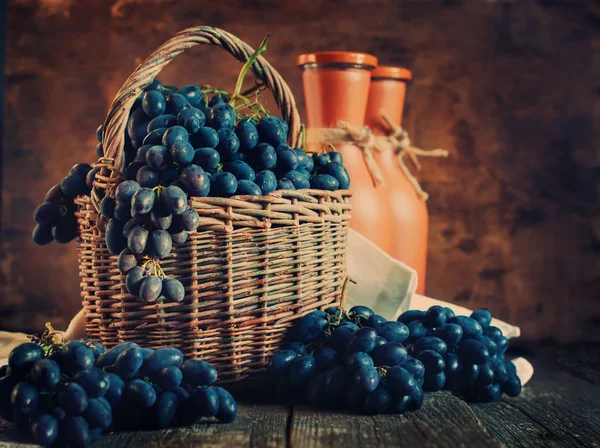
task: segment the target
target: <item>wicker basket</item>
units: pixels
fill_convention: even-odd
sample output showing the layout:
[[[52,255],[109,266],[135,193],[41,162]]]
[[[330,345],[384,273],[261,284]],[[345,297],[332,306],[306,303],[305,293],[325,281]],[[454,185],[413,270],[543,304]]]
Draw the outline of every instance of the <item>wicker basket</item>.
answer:
[[[222,383],[237,383],[264,370],[272,353],[278,349],[291,322],[308,311],[340,304],[346,276],[346,245],[350,206],[348,191],[331,192],[316,190],[278,191],[262,197],[236,196],[229,199],[190,197],[190,203],[198,212],[201,218],[198,231],[191,234],[186,244],[174,245],[173,253],[160,263],[166,274],[182,281],[186,290],[184,302],[164,304],[161,299],[151,304],[139,302],[125,290],[125,278],[116,267],[116,258],[107,251],[104,235],[106,221],[99,214],[99,202],[106,195],[112,196],[116,187],[124,178],[124,135],[130,109],[137,96],[172,59],[184,50],[199,44],[212,44],[223,48],[244,63],[255,51],[234,36],[221,30],[202,26],[182,31],[149,56],[128,79],[117,94],[107,118],[103,138],[106,155],[95,165],[101,168],[90,196],[78,197],[80,233],[78,247],[86,332],[88,337],[109,346],[129,340],[152,348],[175,345],[190,357],[200,357],[215,364]],[[290,88],[262,56],[252,67],[254,73],[272,92],[290,129],[288,142],[296,145],[300,128],[299,117]]]

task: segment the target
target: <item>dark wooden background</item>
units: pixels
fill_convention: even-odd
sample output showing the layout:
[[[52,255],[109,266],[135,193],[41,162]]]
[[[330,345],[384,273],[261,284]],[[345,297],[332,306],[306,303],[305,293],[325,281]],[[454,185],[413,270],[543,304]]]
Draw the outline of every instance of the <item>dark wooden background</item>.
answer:
[[[415,77],[408,94],[405,125],[415,142],[423,148],[444,147],[452,152],[449,160],[427,160],[420,177],[430,196],[431,222],[427,294],[470,307],[486,306],[503,319],[521,325],[525,340],[600,339],[600,237],[599,192],[600,154],[598,150],[600,109],[600,8],[595,1],[411,0],[290,1],[254,0],[219,2],[160,0],[10,0],[8,6],[6,78],[2,164],[2,241],[0,265],[0,328],[10,330],[40,330],[47,319],[63,328],[80,306],[75,245],[38,248],[31,241],[31,213],[49,187],[61,179],[73,163],[93,161],[94,133],[121,83],[144,57],[180,29],[200,23],[223,27],[256,47],[267,32],[272,32],[267,57],[287,79],[304,111],[300,76],[294,58],[302,52],[330,49],[366,51],[377,55],[382,63],[412,68]],[[174,85],[210,83],[232,88],[239,65],[220,50],[201,48],[179,57],[160,78]]]

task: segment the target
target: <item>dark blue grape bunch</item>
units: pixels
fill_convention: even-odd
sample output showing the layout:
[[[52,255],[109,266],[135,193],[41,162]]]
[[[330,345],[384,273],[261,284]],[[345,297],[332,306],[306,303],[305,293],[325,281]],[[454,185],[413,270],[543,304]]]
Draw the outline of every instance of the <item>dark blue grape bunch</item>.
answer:
[[[423,364],[409,355],[403,343],[409,336],[408,328],[402,323],[387,320],[366,307],[356,306],[347,313],[334,307],[321,311],[314,311],[301,318],[290,330],[291,343],[283,350],[273,354],[269,370],[276,384],[276,393],[282,399],[295,403],[306,400],[309,404],[321,408],[349,409],[356,412],[369,414],[402,413],[419,409],[423,401],[422,385],[424,374]]]
[[[438,306],[434,306],[425,311],[410,310],[399,316],[398,321],[407,325],[410,331],[408,342],[409,353],[422,362],[425,367],[425,374],[423,386],[425,391],[449,390],[469,401],[489,402],[499,400],[503,392],[511,396],[517,396],[521,390],[521,384],[513,364],[504,358],[508,345],[508,340],[499,328],[491,325],[492,315],[488,309],[478,309],[469,316],[456,316],[451,309]]]
[[[175,348],[147,349],[133,343],[122,343],[107,351],[99,342],[54,340],[56,332],[46,332],[42,337],[18,346],[9,354],[8,366],[0,370],[0,417],[14,424],[23,433],[32,435],[37,443],[44,445],[88,447],[106,433],[116,431],[163,428],[193,424],[204,418],[215,418],[225,423],[235,420],[237,413],[236,401],[226,389],[214,385],[217,379],[217,371],[210,363],[197,359],[184,360],[183,353]]]
[[[91,165],[80,163],[72,167],[68,174],[59,184],[52,187],[45,195],[44,202],[33,211],[33,218],[36,225],[32,234],[33,241],[39,245],[45,245],[53,241],[63,244],[70,242],[76,237],[78,229],[75,213],[76,207],[74,201],[77,196],[88,194],[91,189],[90,182],[86,181],[90,174],[94,175]]]
[[[129,293],[145,302],[155,302],[160,296],[169,301],[179,302],[184,299],[185,292],[183,284],[177,279],[167,277],[159,263],[171,254],[174,244],[183,244],[187,240],[189,232],[196,231],[200,222],[200,218],[196,210],[189,206],[187,194],[177,186],[147,188],[132,180],[126,180],[115,189],[115,197],[106,196],[100,203],[101,215],[108,220],[105,233],[107,248],[114,255],[118,255],[117,268],[126,276],[125,283]]]

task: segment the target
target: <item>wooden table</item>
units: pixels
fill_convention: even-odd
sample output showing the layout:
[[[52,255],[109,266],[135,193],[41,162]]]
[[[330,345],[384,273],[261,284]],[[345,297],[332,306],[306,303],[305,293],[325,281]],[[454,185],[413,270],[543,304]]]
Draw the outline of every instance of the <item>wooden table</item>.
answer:
[[[401,416],[385,415],[372,417],[345,413],[319,411],[306,406],[287,407],[282,405],[241,402],[237,420],[231,424],[206,423],[187,428],[112,434],[102,438],[94,447],[158,447],[203,446],[232,448],[241,447],[341,447],[345,448],[414,446],[447,447],[459,446],[472,447],[506,446],[511,447],[563,446],[584,447],[600,446],[600,344],[578,344],[564,347],[549,346],[518,352],[531,361],[535,369],[534,377],[518,398],[503,397],[500,402],[470,405],[445,392],[427,393],[422,410]],[[17,435],[11,425],[4,423],[0,428],[0,447],[28,447],[27,441]]]

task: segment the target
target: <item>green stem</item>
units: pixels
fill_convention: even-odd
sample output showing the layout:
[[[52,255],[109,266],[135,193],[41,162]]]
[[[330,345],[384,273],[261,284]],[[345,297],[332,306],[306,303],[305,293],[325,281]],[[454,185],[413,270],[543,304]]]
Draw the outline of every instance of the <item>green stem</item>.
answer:
[[[233,106],[237,98],[238,99],[242,89],[245,76],[252,65],[257,59],[260,55],[266,51],[267,47],[267,43],[270,36],[270,32],[262,42],[258,49],[257,49],[243,66],[239,74],[233,94],[229,102],[230,105]]]

